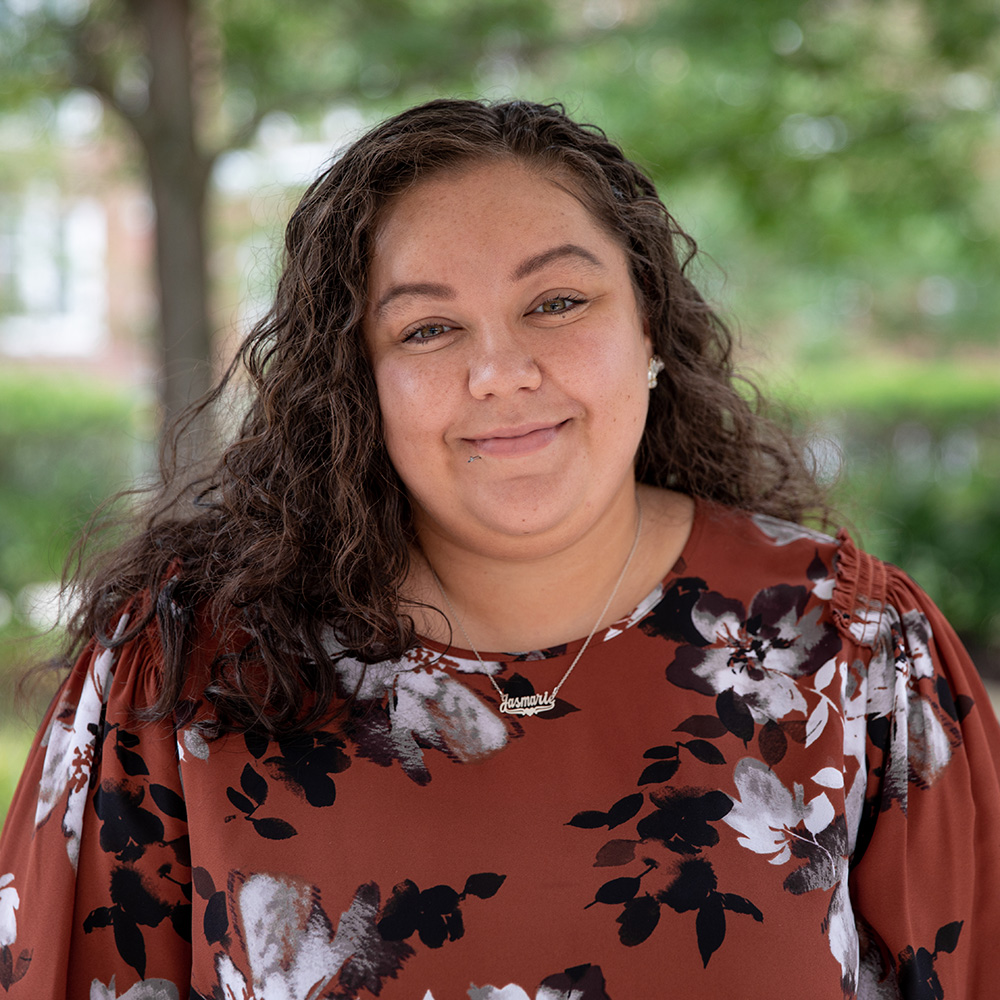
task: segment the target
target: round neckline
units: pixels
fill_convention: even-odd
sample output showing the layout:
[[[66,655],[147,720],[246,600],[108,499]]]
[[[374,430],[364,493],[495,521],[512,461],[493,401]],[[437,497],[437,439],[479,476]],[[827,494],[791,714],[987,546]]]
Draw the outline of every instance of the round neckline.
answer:
[[[643,599],[629,613],[595,633],[592,640],[594,646],[610,641],[634,626],[661,600],[669,582],[678,576],[694,559],[696,550],[701,545],[706,509],[706,501],[693,496],[694,509],[689,534],[679,555],[665,575]],[[502,663],[550,660],[576,654],[587,638],[580,637],[563,644],[537,650],[521,651],[480,651],[480,657],[484,663]],[[452,659],[466,660],[478,665],[479,659],[474,651],[452,643],[448,644],[418,635],[418,642],[423,648]]]

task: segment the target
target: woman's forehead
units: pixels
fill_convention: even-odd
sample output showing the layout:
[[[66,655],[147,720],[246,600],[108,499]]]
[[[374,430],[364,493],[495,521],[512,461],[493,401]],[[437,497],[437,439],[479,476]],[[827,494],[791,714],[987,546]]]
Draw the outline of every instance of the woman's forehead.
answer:
[[[559,164],[540,163],[513,156],[473,159],[421,178],[390,200],[379,214],[372,240],[374,260],[384,255],[390,244],[400,245],[422,231],[447,230],[448,219],[460,225],[470,218],[486,215],[498,199],[511,211],[525,203],[534,204],[538,212],[549,211],[564,216],[570,213],[583,228],[600,231],[627,253],[627,244],[623,233],[597,211],[587,185],[573,172]],[[481,240],[488,242],[491,234],[484,224]]]
[[[465,170],[430,178],[401,195],[381,225],[374,247],[371,275],[374,285],[401,280],[426,280],[443,265],[452,273],[463,271],[473,258],[485,259],[490,265],[518,278],[535,257],[574,258],[584,261],[615,256],[621,241],[612,239],[581,198],[550,176],[510,162],[502,164],[478,164]]]

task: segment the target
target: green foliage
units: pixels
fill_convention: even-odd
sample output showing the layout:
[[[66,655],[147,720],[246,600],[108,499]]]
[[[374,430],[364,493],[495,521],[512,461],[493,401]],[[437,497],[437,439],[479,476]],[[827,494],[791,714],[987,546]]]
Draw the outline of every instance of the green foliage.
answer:
[[[1000,250],[995,115],[1000,58],[1000,17],[994,4],[941,5],[934,0],[862,5],[813,4],[775,0],[740,6],[724,0],[682,1],[646,7],[646,16],[623,24],[578,52],[563,52],[558,67],[539,82],[559,80],[555,92],[576,94],[584,116],[602,123],[650,168],[667,199],[738,282],[737,315],[781,336],[783,347],[810,355],[809,339],[836,329],[839,338],[923,341],[948,351],[958,337],[994,346],[1000,293],[993,276]],[[835,289],[851,285],[848,297]]]
[[[982,474],[942,481],[924,478],[914,481],[896,459],[881,473],[872,468],[852,478],[850,504],[858,508],[857,518],[863,540],[870,551],[889,562],[901,566],[930,593],[955,629],[974,647],[986,649],[992,646],[994,658],[1000,650],[1000,613],[996,596],[1000,589],[1000,514],[996,508],[997,479]]]
[[[117,389],[60,376],[27,376],[22,372],[8,372],[0,376],[0,590],[12,596],[29,584],[58,579],[71,544],[99,503],[128,484],[150,464],[149,417],[135,399]]]
[[[781,393],[800,407],[807,400],[810,414],[818,419],[817,438],[834,443],[843,451],[843,472],[833,500],[837,510],[846,517],[860,544],[879,557],[903,568],[927,591],[976,654],[981,671],[1000,679],[1000,504],[1000,374],[994,368],[911,362],[906,364],[819,368],[805,373],[792,392]]]

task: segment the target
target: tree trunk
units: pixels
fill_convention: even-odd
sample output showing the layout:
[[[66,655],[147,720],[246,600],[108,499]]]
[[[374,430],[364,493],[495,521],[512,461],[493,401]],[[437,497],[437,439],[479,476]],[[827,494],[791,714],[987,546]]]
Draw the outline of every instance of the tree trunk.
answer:
[[[160,367],[158,388],[164,428],[189,404],[205,393],[212,384],[212,331],[209,317],[205,225],[211,159],[200,149],[192,80],[192,21],[191,0],[130,0],[133,15],[147,36],[145,49],[150,68],[149,107],[137,129],[147,158],[155,216],[155,257],[160,313]]]

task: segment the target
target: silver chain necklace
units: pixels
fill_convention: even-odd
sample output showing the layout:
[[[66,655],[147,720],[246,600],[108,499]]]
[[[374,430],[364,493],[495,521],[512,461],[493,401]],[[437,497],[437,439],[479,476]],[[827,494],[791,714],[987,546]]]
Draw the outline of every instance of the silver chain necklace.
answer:
[[[501,699],[499,709],[501,713],[519,716],[531,716],[550,710],[555,706],[558,693],[585,652],[614,599],[625,577],[637,549],[642,527],[642,508],[636,496],[638,514],[636,530],[630,551],[619,576],[606,602],[586,639],[563,676],[551,691],[518,697],[512,697],[505,693],[491,674],[486,670],[486,675]],[[466,642],[484,669],[487,665],[471,640],[433,567],[428,563],[433,578],[454,620]]]

